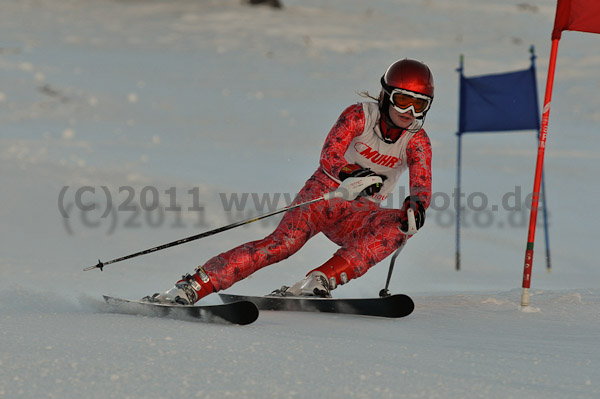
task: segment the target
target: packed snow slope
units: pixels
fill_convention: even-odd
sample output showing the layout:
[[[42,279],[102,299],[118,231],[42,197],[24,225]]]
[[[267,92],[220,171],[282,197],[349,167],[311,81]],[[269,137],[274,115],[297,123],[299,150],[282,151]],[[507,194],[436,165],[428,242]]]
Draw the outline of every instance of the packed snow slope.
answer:
[[[3,397],[118,398],[161,398],[184,397],[217,398],[305,398],[321,396],[336,398],[592,398],[598,397],[598,328],[597,313],[600,300],[597,290],[541,293],[533,297],[540,310],[529,313],[520,311],[515,292],[416,297],[416,312],[404,320],[391,320],[320,314],[263,312],[258,321],[249,326],[237,327],[102,313],[103,306],[97,299],[85,298],[78,304],[65,300],[63,296],[46,292],[32,295],[19,289],[10,289],[2,293],[2,373],[0,381]]]
[[[526,1],[286,0],[281,10],[243,5],[238,0],[176,1],[6,0],[0,14],[0,197],[0,398],[299,398],[321,396],[336,398],[600,398],[600,274],[596,254],[600,103],[600,36],[565,31],[560,46],[545,162],[548,199],[552,273],[546,273],[542,225],[538,228],[531,307],[520,309],[520,288],[528,220],[527,195],[531,191],[536,153],[535,132],[468,134],[463,141],[463,189],[466,195],[462,242],[462,271],[455,271],[453,190],[456,184],[456,141],[459,55],[464,54],[466,76],[528,68],[530,45],[535,45],[540,99],[544,91],[555,6],[554,0]],[[170,287],[178,278],[217,253],[270,233],[279,219],[275,217],[188,244],[107,266],[104,271],[82,272],[85,267],[208,230],[286,205],[316,168],[324,137],[344,107],[361,100],[358,90],[378,94],[380,76],[391,62],[408,56],[428,63],[436,78],[436,96],[424,127],[433,141],[435,202],[428,212],[426,226],[409,242],[396,263],[390,291],[407,293],[415,299],[416,311],[406,319],[392,320],[336,315],[263,312],[255,324],[239,327],[106,313],[101,294],[135,299]],[[295,281],[330,257],[336,246],[318,235],[292,258],[261,271],[230,289],[232,293],[261,294]],[[385,284],[387,259],[360,279],[334,291],[339,297],[374,297]],[[405,195],[401,187],[388,205],[398,207]],[[217,296],[209,296],[202,303],[219,303]]]

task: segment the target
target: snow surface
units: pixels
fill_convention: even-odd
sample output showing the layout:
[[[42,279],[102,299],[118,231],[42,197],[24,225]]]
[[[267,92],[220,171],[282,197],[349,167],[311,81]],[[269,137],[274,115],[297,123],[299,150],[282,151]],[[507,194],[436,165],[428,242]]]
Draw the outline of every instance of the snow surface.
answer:
[[[535,132],[469,135],[463,140],[463,190],[482,193],[490,200],[485,212],[467,211],[463,232],[461,272],[454,271],[454,211],[439,204],[455,187],[458,57],[464,53],[467,76],[528,68],[530,44],[536,46],[539,94],[543,98],[555,4],[554,0],[525,1],[284,0],[284,10],[245,6],[236,0],[162,1],[6,0],[0,14],[0,165],[2,206],[0,210],[0,398],[261,398],[347,397],[368,398],[600,398],[600,270],[597,266],[597,187],[598,153],[600,37],[590,34],[565,31],[560,45],[546,156],[553,273],[545,273],[543,230],[538,229],[530,308],[520,309],[520,289],[528,219],[527,211],[492,210],[509,193],[523,205],[532,185],[536,151]],[[425,126],[434,146],[434,191],[440,194],[438,207],[429,211],[426,227],[411,240],[397,261],[390,290],[410,294],[416,301],[416,312],[402,321],[332,315],[263,312],[256,323],[243,327],[216,325],[106,313],[101,294],[135,298],[168,288],[178,277],[219,252],[269,233],[278,220],[277,216],[206,239],[106,267],[105,271],[81,272],[85,267],[236,221],[262,211],[253,206],[227,212],[222,196],[281,194],[280,208],[316,168],[319,154],[326,133],[344,107],[360,99],[356,91],[377,93],[379,76],[392,61],[405,56],[422,60],[433,68],[437,95]],[[319,235],[290,259],[256,273],[229,291],[257,295],[293,282],[331,256],[335,246]],[[388,269],[386,260],[360,279],[335,291],[341,297],[375,296],[383,287]],[[101,218],[108,200],[102,186],[110,193],[114,207],[124,207],[130,191],[139,206],[143,189],[151,203],[154,186],[163,212],[116,210]],[[95,188],[83,193],[84,203],[96,203],[97,210],[82,213],[75,204],[77,188]],[[392,206],[404,199],[399,191]],[[202,302],[219,303],[213,295]]]

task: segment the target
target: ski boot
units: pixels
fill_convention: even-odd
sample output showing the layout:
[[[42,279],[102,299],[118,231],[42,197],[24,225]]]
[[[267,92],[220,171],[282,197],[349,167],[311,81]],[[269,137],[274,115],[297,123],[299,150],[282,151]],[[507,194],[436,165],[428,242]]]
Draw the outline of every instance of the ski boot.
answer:
[[[147,296],[141,299],[144,301],[155,303],[169,304],[192,305],[205,296],[215,291],[214,287],[208,276],[200,266],[193,275],[187,274],[170,289],[162,293],[156,293],[151,296]]]
[[[331,259],[321,266],[309,272],[305,278],[290,287],[283,286],[279,289],[273,291],[270,295],[277,296],[317,296],[327,298],[331,298],[331,291],[335,289],[338,285],[343,285],[356,276],[352,265],[340,256],[334,255]]]
[[[196,293],[192,288],[190,284],[185,281],[179,281],[172,288],[162,293],[156,293],[153,295],[142,298],[142,301],[165,304],[191,305],[197,301],[197,297]]]
[[[269,295],[276,296],[317,296],[330,299],[331,295],[330,293],[331,289],[328,282],[327,276],[323,272],[314,271],[301,280],[289,287],[287,286],[282,286],[281,289],[275,290]]]

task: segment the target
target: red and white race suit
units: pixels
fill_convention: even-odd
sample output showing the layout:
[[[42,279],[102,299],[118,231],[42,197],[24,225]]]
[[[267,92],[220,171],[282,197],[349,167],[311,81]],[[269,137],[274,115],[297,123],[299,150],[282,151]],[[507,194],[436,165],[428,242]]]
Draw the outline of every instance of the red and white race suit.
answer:
[[[338,174],[346,164],[357,164],[386,177],[380,192],[373,197],[360,197],[353,201],[338,199],[319,202],[287,211],[275,231],[263,239],[247,243],[214,257],[201,266],[210,278],[215,291],[223,290],[262,268],[287,258],[299,250],[311,237],[321,232],[341,248],[335,254],[352,265],[354,277],[358,277],[396,250],[408,238],[399,229],[400,219],[405,216],[401,210],[383,208],[379,205],[393,190],[402,172],[409,169],[410,195],[418,197],[428,208],[431,195],[431,144],[426,132],[422,129],[416,133],[405,131],[397,142],[390,144],[382,141],[379,125],[380,114],[377,103],[366,102],[353,105],[344,110],[329,133],[322,150],[319,168],[308,180],[295,199],[294,203],[309,201],[336,189],[339,184]]]

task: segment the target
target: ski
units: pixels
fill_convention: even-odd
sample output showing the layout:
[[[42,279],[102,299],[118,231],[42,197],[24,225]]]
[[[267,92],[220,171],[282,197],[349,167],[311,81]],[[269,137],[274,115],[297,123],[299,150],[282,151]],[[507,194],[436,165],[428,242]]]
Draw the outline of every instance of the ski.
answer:
[[[109,307],[109,311],[116,313],[148,316],[155,317],[167,317],[177,319],[215,323],[245,325],[253,323],[258,318],[259,312],[256,306],[251,301],[231,301],[225,304],[198,306],[192,306],[161,304],[135,300],[129,300],[103,295],[104,299]]]
[[[224,303],[232,303],[238,301],[249,301],[253,303],[261,310],[301,311],[312,312],[321,312],[382,317],[389,318],[398,318],[408,316],[414,309],[414,303],[408,295],[398,294],[382,298],[356,298],[352,299],[338,298],[296,297],[266,296],[248,296],[225,294],[219,294]]]

